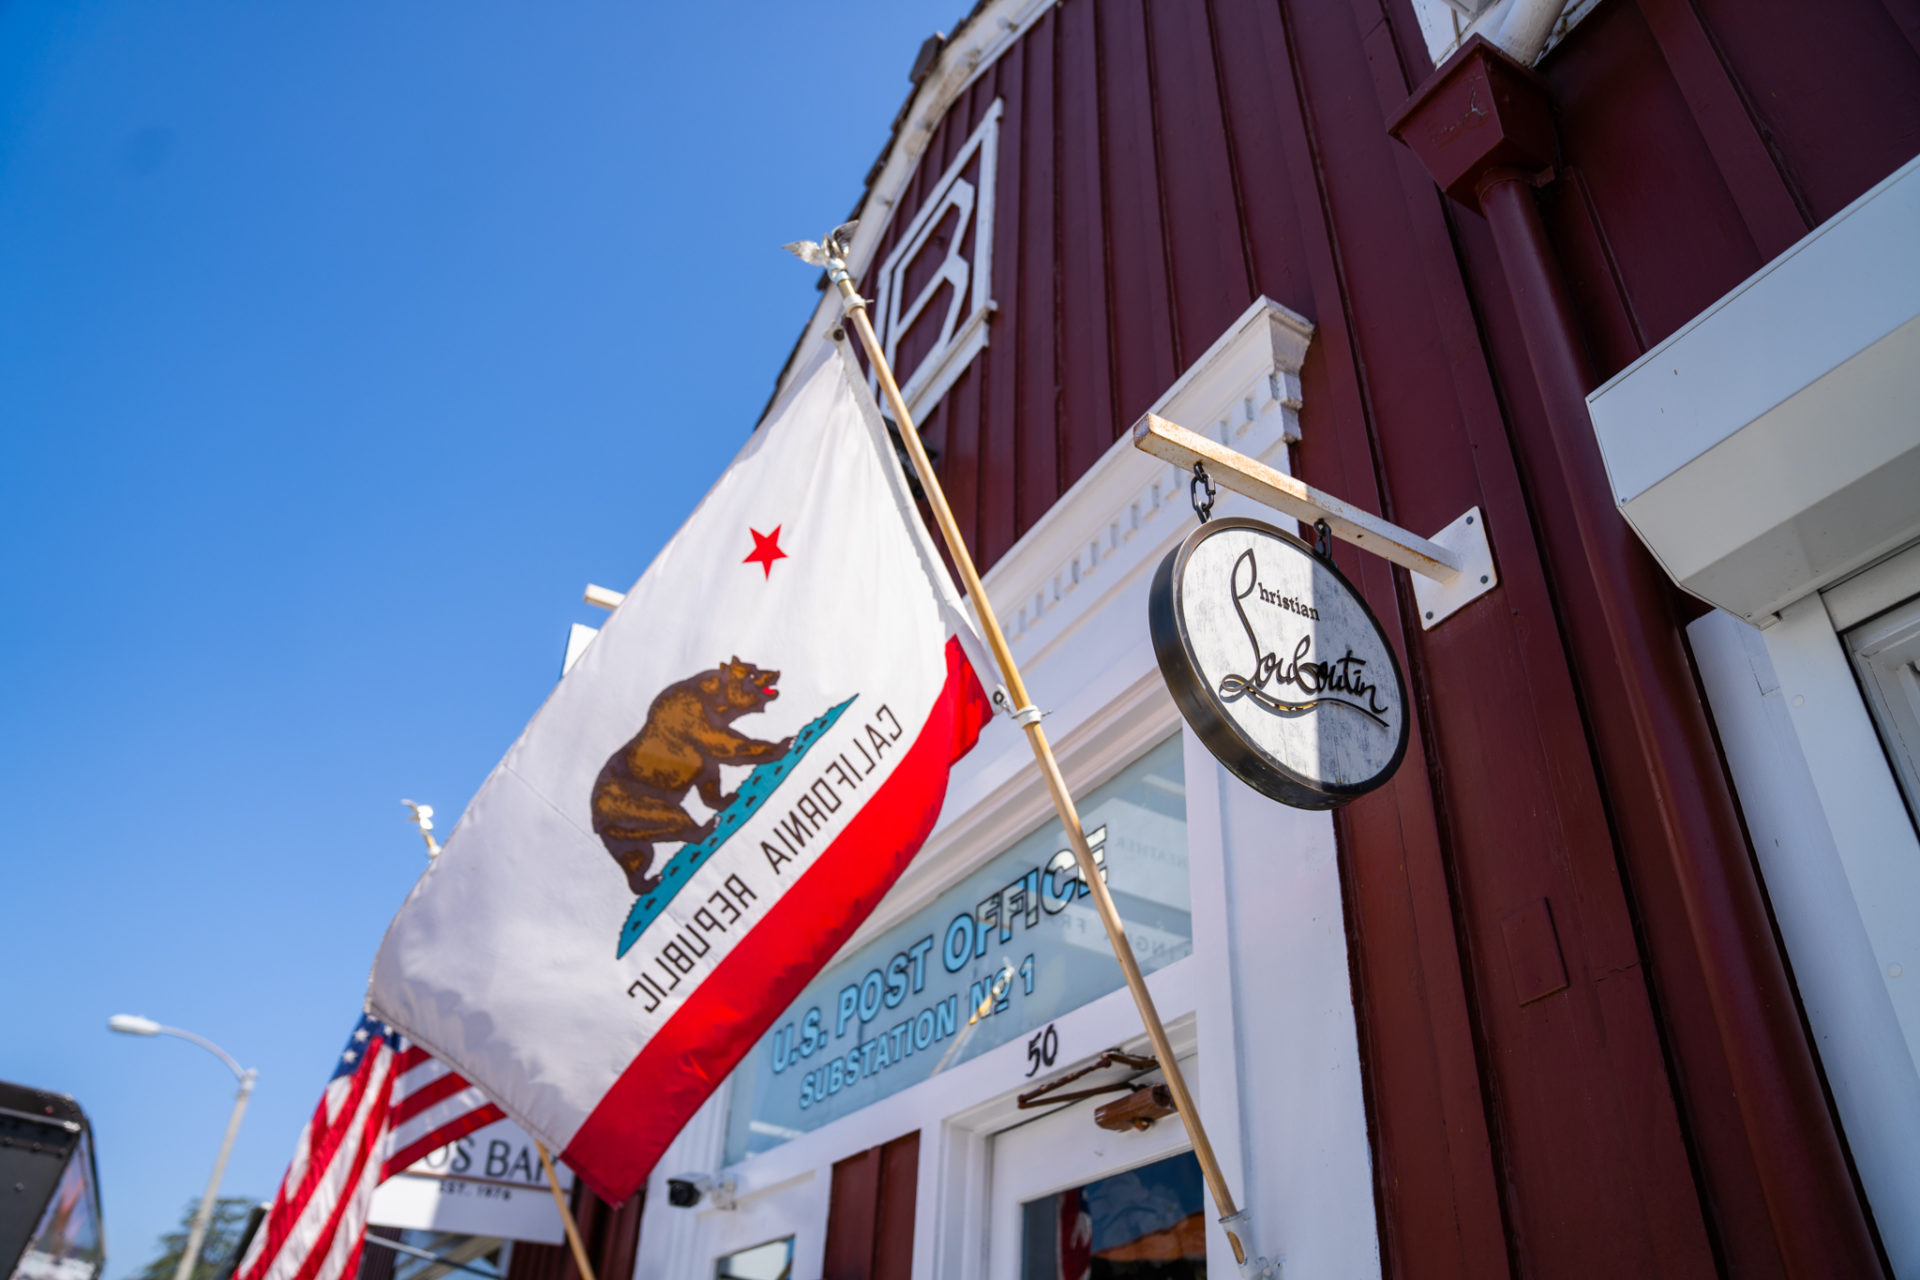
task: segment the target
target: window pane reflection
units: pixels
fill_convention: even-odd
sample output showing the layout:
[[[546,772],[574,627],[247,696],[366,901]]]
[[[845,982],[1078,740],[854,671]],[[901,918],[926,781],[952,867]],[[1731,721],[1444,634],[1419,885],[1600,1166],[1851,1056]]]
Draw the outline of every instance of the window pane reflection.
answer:
[[[1024,1204],[1022,1280],[1199,1280],[1206,1276],[1203,1180],[1196,1157],[1186,1152],[1177,1156]]]

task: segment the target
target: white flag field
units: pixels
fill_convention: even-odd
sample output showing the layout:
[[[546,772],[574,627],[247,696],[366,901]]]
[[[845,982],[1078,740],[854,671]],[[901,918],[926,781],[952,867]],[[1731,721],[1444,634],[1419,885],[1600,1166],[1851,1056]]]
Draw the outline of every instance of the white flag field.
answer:
[[[968,616],[910,499],[883,425],[845,356],[834,351],[804,375],[642,577],[490,776],[390,926],[372,969],[370,1008],[476,1085],[564,1160],[604,1199],[617,1204],[638,1188],[679,1130],[873,908],[915,854],[939,816],[951,764],[972,747],[991,712],[974,664]]]

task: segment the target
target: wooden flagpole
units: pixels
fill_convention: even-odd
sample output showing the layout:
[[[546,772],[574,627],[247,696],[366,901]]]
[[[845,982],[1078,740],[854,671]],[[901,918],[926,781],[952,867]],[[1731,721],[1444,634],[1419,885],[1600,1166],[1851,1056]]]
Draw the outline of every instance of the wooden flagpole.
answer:
[[[1248,1244],[1239,1237],[1244,1223],[1193,1100],[1110,893],[1094,861],[1073,800],[1000,625],[867,314],[866,303],[856,291],[845,262],[844,228],[829,235],[821,247],[830,280],[838,287],[847,316],[858,335],[899,429],[914,469],[1014,704],[1014,719],[1022,725],[1076,859],[1082,883],[1090,887],[1098,913],[1139,1012],[1176,1107],[1182,1119],[1236,1259],[1244,1271],[1249,1258]]]
[[[543,1166],[549,1187],[560,1212],[568,1242],[583,1280],[597,1280],[588,1257],[573,1215],[560,1186],[552,1160],[543,1143],[536,1139],[535,1144]]]

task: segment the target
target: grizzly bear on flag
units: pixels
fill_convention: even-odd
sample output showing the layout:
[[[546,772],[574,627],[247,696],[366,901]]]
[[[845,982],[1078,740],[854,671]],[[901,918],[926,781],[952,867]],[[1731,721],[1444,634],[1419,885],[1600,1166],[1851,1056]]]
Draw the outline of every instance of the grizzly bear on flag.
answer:
[[[735,656],[727,663],[668,686],[653,701],[642,729],[606,761],[594,784],[591,799],[593,829],[627,877],[631,892],[644,896],[660,879],[649,875],[656,841],[696,843],[712,833],[718,814],[734,797],[721,791],[720,764],[752,765],[778,759],[792,747],[792,737],[776,743],[751,738],[731,728],[732,720],[761,710],[778,695],[779,672],[762,669]],[[715,815],[698,824],[682,806],[690,788]]]

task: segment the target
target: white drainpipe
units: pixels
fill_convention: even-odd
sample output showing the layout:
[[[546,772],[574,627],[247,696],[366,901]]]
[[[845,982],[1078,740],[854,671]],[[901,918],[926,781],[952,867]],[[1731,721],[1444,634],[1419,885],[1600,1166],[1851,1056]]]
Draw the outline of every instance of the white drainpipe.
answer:
[[[1519,63],[1530,66],[1543,50],[1561,14],[1568,6],[1570,0],[1511,0],[1497,31],[1489,33],[1490,39]]]

